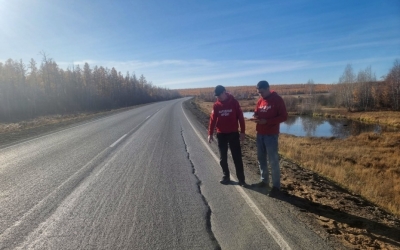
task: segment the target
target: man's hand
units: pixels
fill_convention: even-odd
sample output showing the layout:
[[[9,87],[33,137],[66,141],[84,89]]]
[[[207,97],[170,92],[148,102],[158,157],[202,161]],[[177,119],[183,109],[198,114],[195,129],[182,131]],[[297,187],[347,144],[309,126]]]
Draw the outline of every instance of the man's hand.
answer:
[[[254,121],[258,124],[261,124],[262,125],[267,123],[266,119],[259,119],[257,120]]]
[[[214,139],[213,140],[213,135],[209,135],[208,138],[208,142],[211,143]]]
[[[244,141],[245,139],[245,133],[240,133],[240,141]]]

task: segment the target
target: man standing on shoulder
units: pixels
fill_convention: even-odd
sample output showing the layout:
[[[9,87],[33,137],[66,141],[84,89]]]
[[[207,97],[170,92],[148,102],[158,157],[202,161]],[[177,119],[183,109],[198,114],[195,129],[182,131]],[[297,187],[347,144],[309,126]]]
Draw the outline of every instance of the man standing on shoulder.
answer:
[[[208,132],[208,142],[213,141],[213,134],[215,126],[217,130],[217,138],[220,157],[220,165],[223,172],[223,176],[220,182],[222,184],[230,184],[230,173],[227,160],[228,146],[229,145],[233,159],[239,184],[242,186],[246,186],[243,166],[240,142],[245,139],[245,124],[242,110],[238,102],[231,94],[227,93],[224,87],[220,85],[216,86],[214,93],[218,100],[213,104],[213,109],[210,118]],[[238,131],[238,122],[240,125],[240,135]]]
[[[257,85],[257,90],[260,96],[255,108],[253,119],[257,124],[256,126],[257,136],[257,154],[261,176],[261,182],[254,186],[263,187],[269,186],[269,175],[267,166],[268,162],[271,168],[272,180],[272,189],[270,195],[273,195],[279,192],[280,188],[280,171],[278,149],[278,140],[280,125],[280,123],[286,121],[288,115],[287,113],[285,104],[282,98],[274,91],[270,91],[269,84],[267,81],[260,81]]]

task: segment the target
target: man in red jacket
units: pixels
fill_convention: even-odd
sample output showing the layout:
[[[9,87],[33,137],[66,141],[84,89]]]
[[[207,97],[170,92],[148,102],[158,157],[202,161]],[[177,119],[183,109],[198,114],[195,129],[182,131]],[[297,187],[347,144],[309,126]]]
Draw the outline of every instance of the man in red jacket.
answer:
[[[269,175],[267,166],[269,162],[271,168],[272,182],[272,189],[270,195],[273,195],[278,193],[280,189],[280,171],[278,149],[278,140],[280,125],[280,123],[286,121],[288,115],[287,113],[285,104],[282,98],[274,91],[270,91],[269,84],[267,81],[260,81],[257,85],[257,89],[260,96],[255,108],[253,119],[257,124],[256,126],[257,136],[257,154],[261,176],[261,182],[255,185],[261,187],[269,186]]]
[[[214,93],[218,100],[213,104],[213,109],[210,118],[208,132],[208,142],[213,141],[213,134],[215,126],[217,130],[217,137],[220,156],[220,165],[223,171],[223,176],[220,182],[222,184],[230,184],[230,173],[227,160],[228,145],[229,145],[233,159],[236,171],[236,175],[241,186],[246,186],[241,151],[240,140],[243,141],[245,137],[245,124],[242,110],[238,102],[231,94],[227,93],[224,87],[220,85],[216,86]],[[238,131],[238,122],[240,125],[240,135]]]

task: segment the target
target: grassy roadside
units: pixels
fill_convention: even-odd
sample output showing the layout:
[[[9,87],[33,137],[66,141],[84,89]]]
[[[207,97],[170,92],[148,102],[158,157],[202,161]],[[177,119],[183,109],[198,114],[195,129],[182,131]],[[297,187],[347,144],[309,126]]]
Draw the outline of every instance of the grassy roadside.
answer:
[[[17,141],[24,140],[28,138],[34,138],[35,136],[39,136],[49,132],[53,132],[62,129],[66,128],[69,126],[77,124],[80,122],[87,121],[95,119],[120,112],[137,107],[142,106],[147,104],[142,104],[144,105],[139,105],[130,107],[112,110],[103,111],[99,112],[91,112],[74,114],[60,115],[51,115],[39,117],[34,119],[20,122],[10,123],[0,123],[0,147],[11,144]]]
[[[382,133],[382,134],[366,133],[344,139],[320,138],[305,138],[282,134],[279,139],[280,154],[296,162],[302,166],[330,179],[352,192],[361,196],[400,217],[400,133]],[[374,122],[382,124],[395,126],[400,125],[400,112],[382,112],[352,113],[344,114],[338,111],[337,115],[348,118],[363,121]],[[210,113],[213,103],[209,102],[202,102],[197,100],[197,103],[205,114]],[[246,133],[250,136],[255,137],[255,123],[246,120]],[[252,109],[251,105],[252,101],[242,101],[241,103],[243,110],[247,111]],[[335,113],[332,109],[329,113],[334,117]]]
[[[319,116],[335,118],[345,118],[362,122],[391,126],[392,127],[400,128],[400,112],[391,111],[387,111],[381,112],[383,111],[360,112],[348,112],[343,109],[335,109],[325,108],[319,113],[314,113],[314,116]]]
[[[83,119],[89,119],[99,114],[91,113],[84,113],[80,114],[58,115],[51,115],[39,117],[31,120],[19,122],[11,123],[0,123],[0,133],[15,133],[27,129],[32,129],[44,126],[50,126],[54,124],[58,124],[62,123],[79,121]]]
[[[134,108],[146,105],[148,104],[142,104],[138,105],[129,107],[110,110],[101,111],[97,112],[88,112],[73,114],[59,115],[61,114],[54,115],[50,115],[38,117],[33,119],[19,122],[9,123],[0,123],[0,134],[5,133],[17,133],[25,130],[42,128],[44,127],[59,126],[65,124],[67,125],[82,121],[88,120],[120,112]]]
[[[334,181],[352,192],[360,195],[378,205],[399,216],[400,214],[400,134],[386,133],[379,135],[368,133],[351,137],[344,140],[320,138],[304,138],[286,135],[280,136],[280,152],[285,156],[299,163],[304,167],[312,170]]]

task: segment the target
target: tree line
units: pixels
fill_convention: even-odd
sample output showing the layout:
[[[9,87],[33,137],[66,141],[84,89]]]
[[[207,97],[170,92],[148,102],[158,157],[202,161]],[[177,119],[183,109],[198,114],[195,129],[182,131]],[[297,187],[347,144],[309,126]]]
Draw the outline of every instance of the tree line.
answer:
[[[277,85],[271,85],[271,90],[273,90],[281,95],[303,95],[308,93],[308,84],[281,84]],[[238,99],[252,99],[256,96],[258,96],[256,88],[257,82],[256,82],[251,85],[245,86],[226,86],[228,92],[232,94]],[[207,87],[205,88],[198,88],[178,89],[179,93],[183,96],[196,96],[202,98],[203,100],[207,100],[211,101],[215,100],[213,93],[215,87]],[[332,89],[333,86],[330,84],[314,84],[314,92],[318,94],[325,93],[329,93]]]
[[[0,122],[13,122],[30,119],[45,115],[100,111],[125,107],[152,102],[172,99],[180,97],[177,91],[155,86],[142,75],[138,78],[128,72],[124,75],[117,71],[114,67],[110,69],[100,66],[90,67],[88,63],[84,64],[82,69],[78,64],[65,70],[59,67],[55,61],[44,54],[40,66],[32,58],[26,66],[21,60],[15,61],[9,58],[5,63],[0,62]]]
[[[297,97],[289,96],[283,96],[287,107],[289,111],[297,112],[303,114],[311,114],[319,111],[320,106],[333,107],[343,107],[352,112],[362,111],[385,110],[400,111],[400,65],[399,60],[395,60],[394,64],[387,75],[383,77],[383,80],[378,81],[370,66],[360,71],[356,74],[351,64],[346,65],[343,74],[340,76],[337,84],[332,84],[330,90],[325,93],[319,93],[316,89],[318,85],[314,83],[312,79],[305,84],[305,94]]]
[[[363,111],[381,109],[400,111],[400,64],[399,60],[395,60],[393,66],[389,71],[389,73],[385,76],[383,81],[377,81],[375,74],[372,72],[371,67],[368,67],[364,70],[360,70],[356,76],[353,69],[350,64],[347,65],[334,90],[335,102],[337,106],[341,106],[346,108],[350,111]]]
[[[378,81],[370,66],[356,74],[350,64],[347,65],[343,73],[336,84],[315,84],[311,78],[307,83],[301,84],[289,84],[271,85],[270,89],[275,91],[282,96],[285,101],[288,111],[297,112],[303,114],[309,114],[317,111],[321,106],[330,107],[343,107],[350,111],[389,110],[400,111],[400,60],[395,60],[393,66],[382,80]],[[250,100],[258,97],[254,83],[252,86],[226,86],[228,92],[232,93],[237,99],[246,99]],[[184,96],[196,96],[206,101],[214,101],[215,99],[213,91],[214,87],[208,88],[186,89],[177,90]]]

